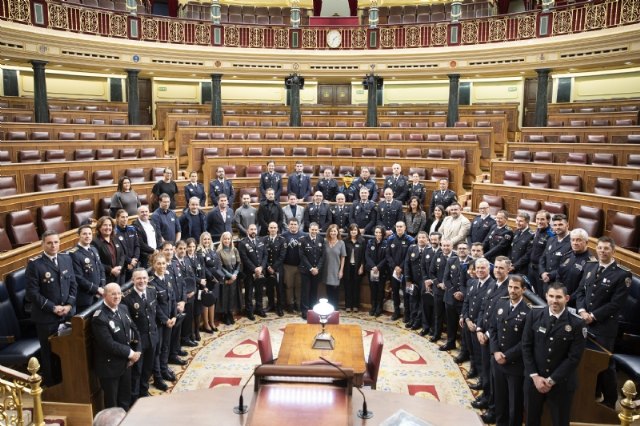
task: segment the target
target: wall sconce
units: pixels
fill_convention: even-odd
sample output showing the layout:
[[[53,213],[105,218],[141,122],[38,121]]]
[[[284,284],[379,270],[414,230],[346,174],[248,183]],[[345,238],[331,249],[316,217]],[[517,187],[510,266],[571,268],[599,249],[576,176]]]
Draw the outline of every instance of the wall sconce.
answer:
[[[137,4],[136,0],[126,0],[126,9],[130,15],[135,16],[137,16]]]
[[[214,25],[218,25],[220,24],[221,16],[221,9],[220,5],[219,0],[211,0],[211,20]]]
[[[462,15],[462,2],[460,1],[453,1],[451,4],[450,21],[453,23],[458,23]]]
[[[371,0],[369,11],[369,28],[373,29],[377,28],[377,26],[379,22],[379,12],[377,0]]]
[[[291,0],[291,12],[290,19],[291,27],[294,28],[299,28],[301,20],[300,15],[299,0]]]

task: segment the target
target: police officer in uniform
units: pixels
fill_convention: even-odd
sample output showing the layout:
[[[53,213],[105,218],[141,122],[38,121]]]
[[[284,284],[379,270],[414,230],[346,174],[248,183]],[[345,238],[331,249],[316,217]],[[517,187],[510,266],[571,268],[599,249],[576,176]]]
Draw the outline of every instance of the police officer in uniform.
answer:
[[[510,275],[508,285],[509,296],[501,298],[496,305],[495,315],[490,319],[489,332],[489,344],[494,385],[495,411],[495,421],[498,426],[522,426],[524,398],[523,390],[524,378],[524,368],[521,343],[526,317],[530,309],[523,299],[525,288],[524,278],[518,275]]]
[[[360,197],[359,201],[354,201],[351,207],[350,218],[350,223],[355,223],[360,230],[361,235],[372,235],[377,222],[377,212],[375,203],[369,199],[369,190],[365,187],[360,189],[359,195]]]
[[[302,318],[306,320],[308,310],[312,308],[317,301],[317,295],[318,285],[321,279],[321,273],[324,263],[325,240],[319,234],[319,225],[313,221],[309,226],[309,234],[299,239],[299,244],[300,262],[299,266],[301,277],[301,287],[300,308]]]
[[[312,189],[311,182],[309,176],[303,173],[303,164],[301,161],[297,161],[295,165],[295,173],[290,174],[288,178],[287,189],[289,194],[296,194],[297,198],[302,200],[306,200],[310,196]]]
[[[558,268],[570,255],[572,251],[571,246],[568,229],[568,224],[567,217],[562,214],[557,214],[552,217],[552,225],[555,236],[548,239],[544,253],[540,258],[539,267],[539,276],[544,286],[558,279]]]
[[[390,188],[384,189],[384,199],[378,203],[377,212],[377,217],[378,225],[383,226],[386,230],[386,235],[391,237],[396,225],[400,221],[404,223],[404,215],[402,203],[398,200],[393,198],[394,194]]]
[[[576,295],[576,305],[578,313],[586,323],[589,331],[597,342],[612,353],[618,330],[618,316],[628,296],[628,292],[632,281],[631,272],[617,264],[614,258],[615,248],[615,242],[609,237],[599,237],[596,249],[598,261],[588,262],[584,267],[583,277]],[[618,398],[615,365],[611,358],[608,368],[598,375],[597,389],[603,393],[604,398],[603,403],[613,409]]]
[[[433,232],[428,236],[429,244],[422,259],[421,265],[423,280],[421,287],[421,299],[422,307],[421,312],[423,330],[419,333],[423,338],[428,334],[434,336],[434,294],[432,282],[429,277],[431,263],[435,257],[440,251],[440,246],[441,234],[437,232]],[[432,285],[427,285],[430,281]]]
[[[483,200],[478,206],[480,214],[475,217],[471,223],[470,233],[467,240],[470,245],[477,242],[483,243],[495,223],[495,219],[489,214],[489,204]]]
[[[194,307],[197,284],[200,280],[204,278],[204,274],[202,270],[196,271],[196,265],[191,262],[187,256],[187,244],[184,240],[177,242],[175,248],[176,254],[172,262],[180,273],[184,287],[183,292],[185,296],[184,313],[184,318],[181,325],[180,338],[180,345],[194,347],[197,345],[193,337]]]
[[[428,279],[428,283],[432,289],[434,297],[433,322],[434,324],[433,335],[430,339],[430,342],[434,343],[441,339],[441,334],[445,317],[444,296],[446,288],[444,281],[444,275],[447,263],[452,256],[455,257],[455,253],[451,252],[453,248],[450,240],[444,239],[440,241],[440,249],[435,253],[430,265],[429,271],[427,275]]]
[[[588,234],[583,228],[575,228],[570,233],[570,240],[572,251],[570,255],[562,262],[558,268],[558,275],[559,281],[565,285],[571,297],[569,302],[569,306],[576,307],[575,293],[578,289],[580,283],[582,279],[584,267],[587,262],[595,262],[597,259],[588,251]]]
[[[384,189],[391,188],[394,195],[394,199],[398,200],[402,203],[405,203],[407,201],[408,189],[408,184],[407,180],[405,176],[401,174],[401,166],[396,163],[392,165],[392,174],[385,179],[384,184]]]
[[[519,212],[516,217],[516,228],[511,245],[510,256],[512,263],[512,273],[523,275],[527,275],[529,266],[532,242],[534,236],[529,227],[530,215],[525,212]]]
[[[231,180],[225,178],[225,174],[224,167],[218,167],[217,172],[217,179],[210,181],[209,186],[209,195],[211,202],[214,207],[217,207],[218,203],[218,199],[222,194],[226,195],[229,201],[230,205],[233,205],[234,199],[234,190],[233,185]]]
[[[388,238],[387,245],[386,256],[390,275],[391,273],[392,292],[394,312],[390,319],[394,321],[400,318],[400,288],[404,288],[405,280],[405,261],[407,252],[410,245],[414,243],[415,239],[406,233],[406,225],[402,220],[395,223],[395,234]],[[385,193],[392,193],[390,189],[386,189]],[[396,199],[392,201],[399,203]],[[402,213],[401,207],[399,212]]]
[[[430,208],[429,213],[432,214],[436,205],[442,205],[445,209],[454,202],[458,201],[457,200],[457,196],[455,192],[449,189],[448,190],[449,183],[448,179],[440,179],[438,185],[439,185],[439,189],[433,192],[432,197],[430,203]]]
[[[286,296],[283,279],[283,265],[287,249],[287,242],[284,237],[278,234],[278,224],[272,221],[268,227],[269,234],[264,239],[266,254],[266,264],[265,271],[267,295],[269,306],[275,309],[278,316],[281,317],[284,315],[284,308],[286,305]],[[274,299],[274,289],[277,297],[277,303]]]
[[[549,213],[545,210],[541,210],[536,213],[536,230],[532,242],[532,247],[530,257],[529,273],[528,274],[530,283],[534,288],[537,295],[542,296],[544,293],[539,272],[539,266],[540,258],[544,255],[547,242],[548,239],[555,235],[549,225],[551,217]]]
[[[282,191],[282,178],[280,174],[275,171],[275,164],[272,160],[267,163],[267,172],[262,173],[260,177],[259,185],[261,196],[260,202],[268,198],[266,196],[266,191],[270,188],[274,190],[274,199],[279,202]]]
[[[314,222],[318,224],[321,232],[325,232],[330,224],[332,224],[332,214],[328,203],[324,202],[322,192],[316,191],[313,197],[313,202],[308,204],[304,212],[304,223],[306,228],[309,228],[310,223]]]
[[[330,206],[330,208],[332,219],[332,223],[338,226],[339,230],[342,234],[346,234],[348,230],[350,224],[351,206],[345,204],[345,198],[344,194],[338,194],[336,197],[337,204]]]
[[[488,234],[483,243],[484,257],[491,262],[493,262],[497,256],[508,256],[510,251],[513,238],[513,232],[507,224],[509,214],[504,210],[500,210],[495,216],[496,223]]]
[[[78,286],[76,300],[77,307],[76,312],[80,313],[92,305],[97,300],[97,296],[102,296],[106,282],[104,268],[96,250],[91,244],[93,237],[93,232],[90,225],[83,225],[78,228],[79,241],[77,245],[68,252],[72,259],[75,278]]]
[[[369,200],[377,201],[378,197],[378,188],[376,183],[374,179],[370,177],[370,172],[368,167],[361,167],[360,173],[360,177],[354,179],[351,185],[358,194],[362,188],[365,187],[369,190],[368,194]]]
[[[456,338],[459,326],[459,318],[461,314],[464,297],[466,290],[466,280],[468,264],[471,259],[468,255],[468,245],[465,241],[458,243],[456,256],[449,257],[445,268],[443,280],[445,289],[444,298],[445,310],[447,329],[447,342],[438,349],[441,351],[448,351],[456,348]],[[461,347],[459,355],[453,360],[458,363],[464,362],[468,357],[467,341],[461,337]]]
[[[544,403],[548,406],[554,426],[569,425],[572,401],[577,385],[577,370],[585,345],[585,340],[587,331],[584,320],[577,315],[570,313],[566,307],[569,297],[563,283],[554,282],[547,287],[546,298],[548,306],[531,310],[525,321],[525,328],[522,338],[522,353],[525,369],[525,391],[526,421],[527,426],[540,426]]]
[[[182,326],[186,315],[185,310],[187,299],[187,285],[178,263],[178,259],[174,256],[175,250],[173,244],[166,242],[162,244],[162,250],[166,258],[171,260],[167,265],[167,273],[172,283],[176,300],[176,309],[177,313],[175,326],[171,329],[170,348],[168,363],[178,365],[186,365],[186,361],[182,360],[179,356],[184,356],[188,353],[181,348]]]
[[[325,200],[332,201],[336,201],[336,197],[338,193],[339,188],[337,182],[333,177],[333,174],[331,168],[326,168],[323,172],[323,177],[318,180],[315,190],[322,192]],[[346,197],[345,193],[342,195]]]
[[[266,266],[266,249],[264,240],[257,238],[257,229],[256,225],[250,225],[247,229],[247,237],[241,240],[238,246],[238,250],[241,258],[241,262],[244,273],[245,305],[246,315],[249,320],[255,320],[254,311],[254,292],[255,294],[255,313],[259,316],[266,317],[263,307],[263,283],[265,275]],[[279,223],[274,221],[270,223]]]
[[[422,183],[420,183],[420,175],[416,172],[414,172],[411,177],[411,181],[408,185],[407,191],[407,195],[406,199],[408,204],[410,199],[414,196],[418,198],[420,206],[424,206],[424,202],[426,197],[426,189]]]
[[[125,210],[121,209],[116,212],[115,238],[119,240],[123,249],[125,257],[124,269],[126,282],[132,277],[132,272],[138,265],[140,257],[140,244],[136,228],[132,225],[128,225],[128,221],[129,215]]]
[[[427,249],[428,238],[425,231],[420,231],[416,236],[416,243],[411,245],[407,251],[404,269],[406,276],[406,284],[404,293],[405,307],[405,311],[407,318],[406,327],[417,331],[422,325],[422,306],[421,297],[424,285],[424,278],[422,266],[422,258],[426,255]]]
[[[139,335],[141,357],[134,365],[132,371],[132,405],[138,398],[149,396],[149,383],[153,370],[153,365],[158,342],[157,309],[157,295],[155,289],[148,286],[149,277],[146,270],[142,268],[136,268],[132,275],[133,287],[123,299],[123,304],[127,306],[131,317],[138,331]]]
[[[110,283],[105,286],[104,303],[95,311],[91,324],[94,347],[94,370],[99,379],[103,391],[104,407],[107,408],[119,406],[125,410],[129,409],[131,401],[131,366],[137,362],[141,356],[138,332],[135,325],[129,315],[127,307],[120,304],[122,297],[120,286],[116,283]]]
[[[368,315],[377,317],[382,314],[382,306],[384,299],[384,289],[388,274],[388,266],[386,260],[386,255],[387,243],[384,237],[384,229],[381,227],[376,227],[373,232],[374,237],[367,242],[367,246],[365,250],[365,269],[369,282],[371,298],[371,309]]]
[[[57,332],[59,327],[69,316],[73,315],[76,304],[77,287],[72,260],[69,255],[59,253],[60,243],[59,235],[54,231],[45,231],[42,236],[43,254],[31,259],[27,265],[25,274],[26,278],[26,300],[31,302],[31,318],[36,325],[37,334],[41,347],[40,358],[44,383],[49,386],[59,382],[61,378],[59,359],[51,353],[49,337]]]

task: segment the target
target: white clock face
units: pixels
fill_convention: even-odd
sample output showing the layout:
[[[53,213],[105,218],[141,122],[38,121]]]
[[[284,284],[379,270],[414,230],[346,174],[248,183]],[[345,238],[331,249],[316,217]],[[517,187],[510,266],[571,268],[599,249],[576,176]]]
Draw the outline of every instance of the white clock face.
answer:
[[[327,44],[330,48],[336,48],[340,46],[342,42],[342,36],[339,30],[330,30],[327,34],[326,38]]]

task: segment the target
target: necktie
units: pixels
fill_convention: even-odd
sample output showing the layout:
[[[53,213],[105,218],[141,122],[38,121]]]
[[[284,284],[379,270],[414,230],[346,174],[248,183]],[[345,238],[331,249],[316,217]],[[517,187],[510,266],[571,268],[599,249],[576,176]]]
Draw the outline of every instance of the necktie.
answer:
[[[514,311],[516,306],[515,305],[511,305],[511,310],[509,311],[513,312]]]
[[[550,321],[549,328],[548,332],[552,331],[551,330],[554,326],[557,320],[557,317],[553,315],[551,315]]]
[[[600,265],[596,273],[596,279],[599,279],[605,268],[604,266]]]
[[[56,255],[54,258],[53,256],[53,260],[52,258],[54,264],[57,266],[58,266],[57,257]]]
[[[141,296],[141,299],[146,302],[146,292],[143,292]]]

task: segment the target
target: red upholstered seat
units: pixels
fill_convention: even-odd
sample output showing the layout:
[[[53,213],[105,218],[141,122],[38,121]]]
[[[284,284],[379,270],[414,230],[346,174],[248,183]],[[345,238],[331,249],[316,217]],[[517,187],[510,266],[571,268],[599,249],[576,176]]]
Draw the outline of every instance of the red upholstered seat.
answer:
[[[569,164],[587,164],[587,162],[588,158],[586,153],[582,153],[570,152],[567,157],[566,163]]]
[[[98,186],[109,185],[113,184],[115,182],[114,179],[113,174],[111,170],[97,170],[93,172],[93,184]]]
[[[400,149],[396,148],[385,148],[385,157],[396,158],[401,158]]]
[[[143,168],[128,168],[126,169],[125,170],[125,174],[129,179],[131,183],[141,183],[146,181],[145,172]]]
[[[245,176],[251,178],[255,178],[260,177],[261,174],[263,170],[261,165],[248,165],[246,169]]]
[[[284,147],[271,147],[269,153],[270,156],[283,156],[285,155],[285,151]]]
[[[450,172],[448,169],[440,168],[433,168],[431,172],[430,179],[431,180],[436,180],[445,179],[450,180]]]
[[[261,362],[263,364],[268,364],[273,362],[273,353],[271,339],[269,329],[264,325],[259,333],[258,340],[258,346]]]
[[[552,152],[544,151],[534,152],[533,161],[536,162],[553,162],[553,154]]]
[[[593,192],[599,195],[614,196],[618,196],[620,191],[620,187],[618,179],[614,178],[597,177],[594,186]]]
[[[95,213],[94,209],[93,200],[89,199],[83,199],[72,202],[71,207],[71,227],[76,228],[83,224],[88,223],[90,220],[95,218]]]
[[[604,221],[604,211],[600,208],[590,206],[580,205],[574,224],[574,228],[582,228],[592,237],[601,237]]]
[[[551,176],[547,173],[531,173],[528,186],[536,188],[551,188]]]
[[[552,216],[555,214],[566,214],[567,209],[565,204],[561,202],[557,202],[545,201],[544,200],[542,208],[548,211]]]
[[[36,174],[34,177],[34,189],[36,192],[47,191],[51,191],[58,190],[60,187],[56,173],[44,173],[42,174]]]
[[[418,174],[421,180],[422,180],[426,179],[427,173],[425,168],[419,167],[412,167],[409,169],[409,173],[408,173],[410,176],[416,173]]]
[[[617,245],[623,248],[638,252],[638,247],[640,235],[640,215],[635,215],[616,211],[610,219],[611,227],[609,231],[609,236],[614,239]]]
[[[504,201],[502,197],[498,195],[494,195],[482,194],[482,201],[489,203],[489,213],[494,216],[499,211],[504,209]]]
[[[557,189],[562,191],[571,192],[578,192],[582,191],[582,180],[580,176],[572,175],[561,175],[559,178]]]
[[[17,194],[17,190],[15,178],[14,176],[0,176],[0,197],[4,197]]]
[[[56,231],[58,233],[62,233],[67,230],[63,219],[63,212],[61,207],[59,204],[40,206],[37,211],[38,221],[38,226],[41,233],[50,230]]]
[[[640,200],[640,180],[635,180],[630,183],[628,197],[632,199],[639,200]]]
[[[518,150],[519,151],[514,151],[512,154],[512,161],[519,162],[530,162],[531,160],[531,153],[530,151]]]
[[[150,147],[140,148],[139,158],[144,159],[149,159],[156,158],[157,156],[156,148]]]
[[[29,162],[42,162],[40,154],[41,153],[37,150],[21,150],[19,151],[18,152],[18,162],[22,163]]]
[[[86,177],[85,171],[79,170],[77,171],[69,171],[65,172],[64,177],[64,182],[65,188],[75,188],[88,186],[88,183]]]
[[[444,158],[444,154],[442,149],[430,149],[432,148],[428,149],[426,158],[431,159],[442,159]]]
[[[119,154],[120,159],[134,159],[138,158],[137,148],[121,148]]]
[[[370,348],[369,354],[366,365],[366,370],[363,379],[363,383],[369,386],[374,390],[377,388],[377,380],[380,367],[382,354],[384,345],[384,341],[383,336],[380,330],[376,330],[373,335]]]
[[[75,161],[86,161],[95,159],[95,155],[94,150],[90,149],[76,149],[74,152],[74,157]]]
[[[58,161],[65,161],[66,159],[65,155],[65,151],[61,149],[50,149],[45,151],[45,161],[47,162]]]
[[[34,219],[30,210],[19,210],[21,211],[9,212],[6,217],[6,228],[8,236],[14,248],[39,241]]]
[[[116,159],[115,150],[111,148],[103,148],[101,149],[96,149],[96,157],[94,157],[98,160],[112,160]]]
[[[504,170],[503,185],[516,186],[522,186],[524,180],[522,171],[518,171]]]
[[[596,153],[592,155],[592,158],[591,165],[610,166],[614,166],[615,164],[615,158],[614,154],[610,153]]]
[[[518,207],[517,212],[525,212],[529,214],[531,221],[534,221],[535,217],[537,213],[540,209],[541,204],[538,200],[526,199],[520,199],[518,203]]]
[[[294,147],[292,151],[292,155],[295,157],[296,156],[306,156],[308,155],[308,151],[307,147]]]

